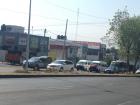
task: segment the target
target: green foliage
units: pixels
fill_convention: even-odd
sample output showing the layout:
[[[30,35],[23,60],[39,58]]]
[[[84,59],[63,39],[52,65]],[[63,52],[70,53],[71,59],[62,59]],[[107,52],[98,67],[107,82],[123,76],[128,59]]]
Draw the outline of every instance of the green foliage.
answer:
[[[108,34],[109,34],[114,36],[114,40],[116,41],[120,49],[120,54],[126,57],[127,58],[127,62],[129,65],[129,59],[131,55],[134,55],[135,58],[139,59],[140,53],[140,17],[138,16],[136,16],[130,17],[128,11],[126,10],[122,11],[118,10],[115,14],[115,15],[111,21],[110,22],[110,28]]]
[[[113,61],[112,57],[109,55],[107,55],[104,61],[107,62],[108,67],[111,63],[111,61]]]

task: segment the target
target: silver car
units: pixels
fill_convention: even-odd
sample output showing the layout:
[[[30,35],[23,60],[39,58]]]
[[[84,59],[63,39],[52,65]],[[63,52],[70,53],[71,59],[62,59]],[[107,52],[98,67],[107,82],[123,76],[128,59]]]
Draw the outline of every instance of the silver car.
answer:
[[[74,69],[74,63],[72,61],[66,60],[55,60],[55,61],[49,64],[48,63],[47,69],[55,70],[62,71],[66,70],[73,71]]]

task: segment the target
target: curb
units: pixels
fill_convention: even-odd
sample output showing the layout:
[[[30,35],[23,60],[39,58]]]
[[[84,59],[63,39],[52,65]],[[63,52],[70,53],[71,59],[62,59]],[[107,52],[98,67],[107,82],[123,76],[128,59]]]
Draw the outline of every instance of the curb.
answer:
[[[72,75],[67,75],[69,74],[65,75],[59,75],[61,74],[57,75],[58,74],[52,75],[54,74],[48,75],[43,75],[41,74],[37,75],[33,74],[35,75],[31,74],[27,74],[29,75],[23,74],[8,74],[10,75],[6,74],[8,75],[0,75],[0,78],[34,78],[47,77],[140,77],[140,75],[76,75],[78,74]]]

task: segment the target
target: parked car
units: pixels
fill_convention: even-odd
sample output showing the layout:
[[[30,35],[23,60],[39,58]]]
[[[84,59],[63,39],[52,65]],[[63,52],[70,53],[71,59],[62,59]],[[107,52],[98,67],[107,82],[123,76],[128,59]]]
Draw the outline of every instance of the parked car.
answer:
[[[135,73],[138,74],[140,74],[140,68],[138,69],[137,69]]]
[[[74,69],[74,63],[72,61],[68,60],[55,60],[55,61],[49,64],[48,63],[47,69],[55,70],[62,71],[66,70],[73,71]]]
[[[91,65],[92,61],[86,60],[79,60],[77,64],[76,65],[76,69],[78,70],[89,71],[90,63]]]
[[[99,73],[100,71],[97,64],[92,63],[89,68],[90,73],[91,72],[94,72]]]
[[[48,64],[52,62],[52,58],[47,56],[41,56],[39,57],[31,57],[28,61],[28,66],[29,68],[33,68],[35,70],[39,70],[41,68],[45,68],[46,69]],[[23,68],[25,68],[26,64],[26,60],[24,60],[23,63]]]
[[[101,72],[105,72],[104,71],[107,67],[107,63],[103,61],[92,61],[91,66],[90,64],[89,71],[92,72],[99,72],[97,73]]]
[[[123,73],[128,71],[127,63],[123,61],[112,61],[109,67],[107,69],[106,68],[104,72],[107,73]]]

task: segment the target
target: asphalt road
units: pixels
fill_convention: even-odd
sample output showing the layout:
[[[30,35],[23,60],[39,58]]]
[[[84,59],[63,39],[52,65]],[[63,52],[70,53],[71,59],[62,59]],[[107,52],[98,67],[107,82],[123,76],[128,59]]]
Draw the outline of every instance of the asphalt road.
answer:
[[[115,78],[105,77],[93,77],[88,78],[84,77],[77,77],[73,78],[67,77],[55,77],[51,78],[32,78],[12,79],[0,79],[0,105],[140,105],[140,78],[131,78],[133,77],[127,78],[121,78],[113,77]]]

